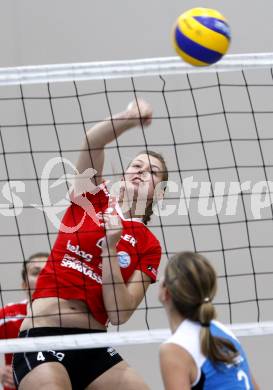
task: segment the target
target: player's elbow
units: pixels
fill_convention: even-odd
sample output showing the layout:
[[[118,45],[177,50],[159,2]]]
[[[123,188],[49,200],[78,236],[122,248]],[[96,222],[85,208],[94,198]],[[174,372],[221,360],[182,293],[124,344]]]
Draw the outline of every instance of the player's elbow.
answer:
[[[109,318],[111,325],[117,326],[120,325],[124,324],[126,321],[126,320],[119,318]]]
[[[127,311],[123,311],[125,312],[116,312],[108,313],[109,320],[111,324],[117,326],[117,325],[121,325],[127,322],[131,316],[132,313]]]

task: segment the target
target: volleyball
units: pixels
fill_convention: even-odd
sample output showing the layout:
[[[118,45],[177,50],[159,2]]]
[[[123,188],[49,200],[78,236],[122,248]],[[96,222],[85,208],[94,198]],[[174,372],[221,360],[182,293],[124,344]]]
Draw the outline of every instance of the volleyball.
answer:
[[[231,36],[230,28],[226,19],[221,13],[216,10],[205,8],[193,8],[180,15],[177,20],[173,32],[173,44],[176,51],[181,58],[189,64],[196,66],[205,66],[210,65],[220,60],[226,53],[229,47]]]

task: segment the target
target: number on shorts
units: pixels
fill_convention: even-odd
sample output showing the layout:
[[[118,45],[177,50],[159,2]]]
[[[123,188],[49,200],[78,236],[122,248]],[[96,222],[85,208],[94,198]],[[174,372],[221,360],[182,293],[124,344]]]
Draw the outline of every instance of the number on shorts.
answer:
[[[243,379],[245,386],[246,390],[250,390],[250,385],[249,380],[247,375],[243,370],[239,370],[237,374],[237,377],[238,381],[242,381]]]
[[[45,358],[42,352],[38,352],[37,356],[37,360],[40,361],[44,361],[45,359]]]

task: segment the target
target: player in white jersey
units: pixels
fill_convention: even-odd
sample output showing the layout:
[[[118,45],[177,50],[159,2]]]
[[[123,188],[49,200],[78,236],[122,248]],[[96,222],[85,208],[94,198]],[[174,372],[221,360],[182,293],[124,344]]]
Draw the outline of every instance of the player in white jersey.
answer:
[[[222,324],[214,320],[216,315],[214,306],[212,302],[216,292],[216,273],[208,261],[201,255],[191,252],[181,252],[172,257],[166,268],[164,277],[160,284],[159,298],[166,311],[172,333],[171,337],[160,346],[160,358],[161,372],[166,390],[186,390],[190,389],[221,390],[258,390],[259,388],[250,372],[246,355],[238,340],[231,331]]]

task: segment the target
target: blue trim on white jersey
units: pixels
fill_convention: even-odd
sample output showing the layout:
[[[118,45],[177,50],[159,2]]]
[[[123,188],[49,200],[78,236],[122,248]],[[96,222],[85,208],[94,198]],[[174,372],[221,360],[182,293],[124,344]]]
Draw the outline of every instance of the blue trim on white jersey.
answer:
[[[197,376],[191,387],[195,390],[254,390],[251,380],[251,377],[247,360],[245,353],[239,341],[231,331],[222,324],[216,321],[211,321],[210,330],[214,336],[224,338],[231,342],[235,347],[239,353],[239,355],[234,364],[228,364],[220,363],[216,365],[214,364],[202,354],[200,344],[200,338],[201,324],[187,320],[184,320],[177,329],[175,333],[165,342],[168,343],[173,343],[182,347],[190,354],[195,362],[197,369]]]

